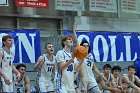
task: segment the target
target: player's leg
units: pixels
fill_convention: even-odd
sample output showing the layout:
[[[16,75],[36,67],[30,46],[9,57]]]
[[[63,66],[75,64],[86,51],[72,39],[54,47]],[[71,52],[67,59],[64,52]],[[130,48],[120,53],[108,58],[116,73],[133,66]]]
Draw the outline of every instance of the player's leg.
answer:
[[[46,93],[47,91],[46,87],[45,82],[39,82],[39,88],[40,92],[45,92]]]

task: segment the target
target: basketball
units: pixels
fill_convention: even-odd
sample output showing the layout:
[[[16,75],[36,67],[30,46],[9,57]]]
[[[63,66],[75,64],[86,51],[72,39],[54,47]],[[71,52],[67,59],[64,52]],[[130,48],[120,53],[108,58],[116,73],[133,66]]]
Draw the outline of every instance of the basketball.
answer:
[[[74,56],[78,59],[83,59],[87,56],[88,52],[88,50],[84,47],[79,45],[77,46],[76,47],[73,51]]]

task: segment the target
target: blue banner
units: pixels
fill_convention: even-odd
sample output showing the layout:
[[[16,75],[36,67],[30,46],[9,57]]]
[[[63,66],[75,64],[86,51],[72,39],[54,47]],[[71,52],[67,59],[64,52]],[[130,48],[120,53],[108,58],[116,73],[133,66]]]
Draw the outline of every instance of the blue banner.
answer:
[[[81,31],[83,32],[79,32],[75,33],[77,34],[79,44],[80,44],[82,40],[87,40],[92,48],[91,52],[93,55],[96,62],[100,62],[115,61],[133,61],[140,57],[140,34],[134,33],[129,33],[113,32],[86,32]],[[71,31],[64,31],[64,34],[73,34],[73,32]]]
[[[15,53],[15,56],[14,63],[33,63],[37,62],[37,60],[40,55],[40,34],[38,30],[29,30],[25,29],[27,30],[0,30],[0,47],[2,47],[2,38],[3,36],[8,34],[13,36],[14,40],[14,44],[12,48],[11,47],[11,51]]]

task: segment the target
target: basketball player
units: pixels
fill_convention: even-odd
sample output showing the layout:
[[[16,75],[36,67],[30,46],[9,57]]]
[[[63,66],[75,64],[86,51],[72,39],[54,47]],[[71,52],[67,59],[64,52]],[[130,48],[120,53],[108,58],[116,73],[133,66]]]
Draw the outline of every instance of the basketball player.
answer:
[[[121,92],[122,93],[126,93],[126,91],[127,90],[123,89],[122,81],[122,77],[120,73],[121,73],[121,67],[116,65],[117,66],[113,66],[112,69],[112,73],[114,77],[114,81],[117,87],[120,87],[122,89]]]
[[[86,41],[82,41],[80,45],[83,46],[87,49],[88,49],[88,54],[86,58],[84,60],[81,71],[83,72],[83,78],[87,83],[87,89],[88,93],[101,93],[101,92],[96,81],[94,76],[93,71],[94,70],[97,74],[98,75],[103,78],[105,77],[102,77],[101,73],[99,71],[94,62],[93,56],[91,55],[90,50],[91,50],[88,42]]]
[[[121,74],[121,67],[116,65],[117,66],[113,66],[112,69],[112,73],[114,77],[114,80],[117,86],[122,86],[122,82],[120,72]]]
[[[16,67],[16,69],[20,72],[21,76],[21,80],[17,80],[16,75],[14,78],[14,93],[30,93],[30,80],[28,76],[26,76],[26,66],[23,64],[18,64]]]
[[[140,85],[140,80],[135,74],[136,70],[135,72],[135,67],[133,65],[129,65],[131,66],[128,66],[128,74],[124,74],[122,78],[122,82],[127,91],[127,93],[140,93],[140,89],[136,84],[136,83]]]
[[[11,48],[13,44],[13,37],[9,35],[6,35],[2,37],[2,40],[3,46],[0,50],[0,64],[1,66],[0,71],[2,78],[1,76],[2,84],[3,91],[4,93],[7,92],[13,92],[13,77],[12,72],[16,72],[15,73],[17,76],[19,81],[20,79],[20,74],[18,70],[17,70],[13,64],[14,57],[14,53],[10,51]]]
[[[52,80],[52,76],[53,74],[56,61],[54,54],[53,56],[54,51],[54,47],[52,43],[47,43],[45,44],[46,54],[41,55],[38,59],[38,61],[35,65],[35,67],[34,65],[36,71],[38,71],[38,78],[37,76],[38,80],[38,83],[40,92],[47,93],[54,93],[54,85]]]
[[[68,36],[64,36],[62,39],[62,42],[61,42],[63,49],[58,51],[56,55],[56,59],[58,64],[58,72],[61,77],[60,76],[61,80],[59,89],[57,93],[75,93],[74,84],[74,73],[75,69],[76,71],[80,69],[82,64],[82,62],[76,66],[74,64],[74,57],[75,59],[74,55],[71,54],[71,48],[73,45],[73,41],[71,36],[70,35],[66,35]]]
[[[114,77],[111,73],[111,68],[110,64],[105,64],[103,67],[103,71],[102,75],[106,78],[106,80],[102,80],[102,77],[99,81],[103,92],[101,93],[111,93],[109,92],[114,93],[121,93],[122,88],[119,86],[117,86],[114,80]]]

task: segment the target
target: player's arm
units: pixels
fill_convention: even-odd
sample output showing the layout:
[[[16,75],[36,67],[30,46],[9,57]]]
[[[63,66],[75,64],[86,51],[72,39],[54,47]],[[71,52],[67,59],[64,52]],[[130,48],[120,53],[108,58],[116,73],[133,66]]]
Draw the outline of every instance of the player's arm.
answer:
[[[42,56],[41,55],[38,59],[37,63],[35,64],[34,69],[35,71],[39,71],[40,67],[43,65],[44,61],[44,57]]]
[[[110,87],[106,85],[104,80],[102,78],[98,78],[101,79],[99,81],[101,85],[101,86],[104,90],[108,90],[114,93],[115,92],[120,93],[120,89],[112,87]]]
[[[122,79],[125,83],[129,85],[135,89],[139,91],[140,89],[139,87],[138,87],[132,82],[127,78],[129,77],[123,76]]]
[[[136,81],[139,86],[140,86],[140,80],[136,75],[135,77]]]
[[[73,31],[75,42],[76,47],[78,44],[79,46],[77,37],[76,32],[76,23],[74,21],[73,27]]]
[[[94,70],[94,71],[98,76],[102,76],[102,75],[96,66],[94,62],[93,65],[92,69]]]
[[[63,52],[64,51],[58,51],[56,55],[56,59],[58,64],[58,66],[62,71],[66,69],[67,67],[71,65],[72,62],[74,62],[74,58],[76,57],[72,56],[73,57],[68,60],[65,60],[65,56]],[[67,61],[67,62],[66,63],[66,61]]]
[[[70,58],[67,62],[62,61],[60,63],[59,61],[59,66],[62,71],[66,69],[74,60],[75,57]]]
[[[114,80],[115,80],[113,75],[111,73],[111,85],[113,85],[113,87],[117,87],[117,86]]]
[[[93,67],[92,68],[97,75],[105,81],[106,81],[106,79],[100,72],[97,67],[95,63],[93,63]]]
[[[78,72],[81,70],[82,66],[84,60],[79,60],[78,64],[75,64],[75,71]]]
[[[16,69],[14,65],[12,65],[12,70],[17,76],[19,81],[21,79],[21,75],[19,71]]]
[[[87,93],[87,86],[88,84],[84,78],[83,72],[80,70],[79,72],[82,84],[83,84],[85,93]]]
[[[1,61],[2,63],[3,52],[4,51],[0,50],[0,74],[4,79],[5,82],[8,86],[10,84],[10,80],[8,78],[5,74],[1,67],[1,63],[2,65]]]
[[[26,93],[31,93],[30,90],[30,80],[28,76],[26,76],[26,81],[25,82],[26,86],[25,84]]]
[[[0,73],[3,78],[6,77],[6,76],[1,67],[3,54],[2,50],[0,50]]]

